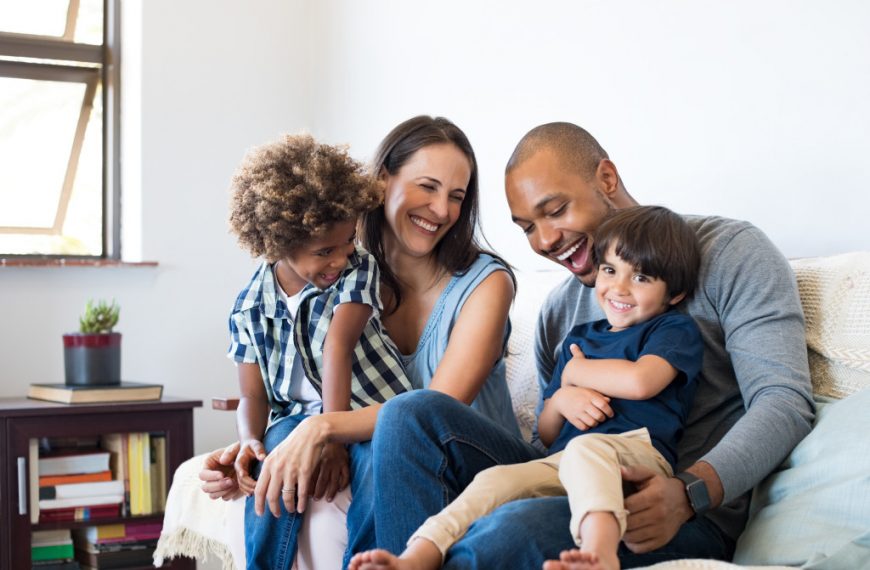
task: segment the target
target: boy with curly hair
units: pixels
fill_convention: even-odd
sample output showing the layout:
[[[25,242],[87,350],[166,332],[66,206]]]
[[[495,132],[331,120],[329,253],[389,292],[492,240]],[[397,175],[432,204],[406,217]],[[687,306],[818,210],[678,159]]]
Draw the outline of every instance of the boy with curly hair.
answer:
[[[239,488],[250,497],[256,484],[251,468],[307,416],[318,413],[354,409],[382,402],[411,388],[397,349],[382,330],[378,266],[373,256],[355,243],[357,221],[360,215],[377,207],[383,198],[381,185],[341,148],[318,143],[309,135],[288,135],[277,141],[254,149],[247,154],[233,179],[230,225],[241,246],[264,260],[237,298],[228,322],[232,340],[227,356],[237,363],[241,395],[236,417],[241,447],[235,465]],[[314,495],[330,497],[348,484],[347,449],[334,443],[323,450],[323,464]],[[294,505],[295,489],[282,489],[283,504]],[[246,513],[246,536],[257,532],[257,524]],[[246,510],[254,512],[250,498]]]

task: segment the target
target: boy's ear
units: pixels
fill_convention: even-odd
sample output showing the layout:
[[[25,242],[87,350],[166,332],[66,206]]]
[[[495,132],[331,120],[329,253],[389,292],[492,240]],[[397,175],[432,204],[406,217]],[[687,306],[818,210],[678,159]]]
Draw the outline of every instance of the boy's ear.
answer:
[[[668,302],[669,306],[674,306],[681,302],[686,296],[686,294],[687,293],[683,292],[671,298]]]

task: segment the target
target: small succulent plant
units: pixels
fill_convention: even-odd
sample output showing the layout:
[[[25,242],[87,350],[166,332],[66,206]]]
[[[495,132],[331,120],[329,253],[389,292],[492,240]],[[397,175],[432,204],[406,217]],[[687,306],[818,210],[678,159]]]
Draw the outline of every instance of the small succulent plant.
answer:
[[[96,303],[92,300],[88,300],[84,313],[80,318],[80,332],[87,334],[102,334],[111,333],[113,328],[118,322],[120,307],[117,306],[114,299],[110,305],[106,301],[101,300]]]

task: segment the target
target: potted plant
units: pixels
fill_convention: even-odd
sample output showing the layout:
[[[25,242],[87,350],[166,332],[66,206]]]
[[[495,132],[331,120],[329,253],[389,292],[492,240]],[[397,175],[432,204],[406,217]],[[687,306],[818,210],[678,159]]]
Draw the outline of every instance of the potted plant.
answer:
[[[65,374],[65,384],[70,385],[119,385],[121,381],[120,366],[121,334],[112,330],[118,321],[120,308],[113,302],[109,304],[102,300],[96,303],[89,299],[84,313],[80,318],[80,332],[63,334]]]

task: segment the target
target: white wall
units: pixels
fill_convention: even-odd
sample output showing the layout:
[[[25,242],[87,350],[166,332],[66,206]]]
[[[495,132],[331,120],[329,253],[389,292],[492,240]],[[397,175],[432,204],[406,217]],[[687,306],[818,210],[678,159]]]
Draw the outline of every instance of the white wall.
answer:
[[[125,182],[129,187],[124,202],[135,215],[128,225],[141,225],[141,241],[132,243],[131,257],[159,261],[157,268],[56,268],[0,270],[0,312],[3,329],[0,356],[3,370],[0,397],[21,396],[31,382],[63,382],[61,334],[77,328],[78,317],[88,297],[116,298],[122,307],[119,329],[123,336],[122,371],[125,380],[164,383],[166,394],[206,400],[215,395],[233,395],[238,391],[234,368],[224,356],[228,343],[226,320],[236,294],[252,273],[256,263],[238,248],[227,227],[228,180],[247,148],[305,126],[308,115],[305,8],[301,1],[259,0],[256,11],[234,0],[175,2],[168,0],[125,0],[122,6],[131,44],[125,46],[125,110]],[[228,442],[235,434],[233,414],[203,408],[195,412],[196,450],[204,450]],[[141,27],[141,45],[136,45],[135,27]]]
[[[422,112],[453,118],[471,137],[481,164],[484,229],[493,246],[521,268],[551,267],[530,253],[519,230],[511,226],[502,194],[502,168],[516,141],[532,126],[550,120],[576,121],[596,135],[615,160],[630,191],[643,203],[661,203],[683,212],[714,213],[752,220],[790,257],[870,249],[870,233],[861,225],[868,210],[870,127],[870,5],[857,1],[692,2],[687,0],[555,1],[404,2],[399,0],[260,0],[254,4],[223,0],[123,0],[127,11],[141,21],[141,49],[130,64],[142,68],[127,104],[127,189],[141,191],[141,242],[133,253],[160,263],[157,268],[95,269],[0,269],[2,398],[24,394],[30,382],[62,380],[61,334],[73,328],[87,297],[115,297],[122,305],[123,369],[126,379],[164,383],[167,394],[204,399],[237,391],[234,370],[223,354],[227,346],[226,319],[232,300],[255,266],[226,230],[228,180],[246,148],[305,127],[327,142],[351,142],[353,155],[368,159],[381,137],[399,121]],[[230,440],[234,432],[232,415],[205,409],[196,411],[196,449],[200,452]]]
[[[806,256],[870,248],[870,232],[863,227],[870,202],[870,104],[870,5],[860,1],[825,2],[802,0],[756,1],[620,0],[616,1],[472,2],[449,0],[427,5],[397,0],[317,2],[315,27],[324,34],[313,84],[317,92],[312,121],[322,136],[347,141],[364,156],[370,156],[377,142],[396,122],[417,113],[441,114],[454,120],[467,132],[478,154],[484,195],[482,207],[485,231],[493,245],[521,267],[549,265],[529,252],[521,233],[511,226],[502,194],[503,167],[516,142],[528,129],[542,122],[565,120],[583,125],[597,137],[614,159],[630,192],[642,203],[659,203],[687,213],[712,213],[750,220],[760,226],[788,256]]]

